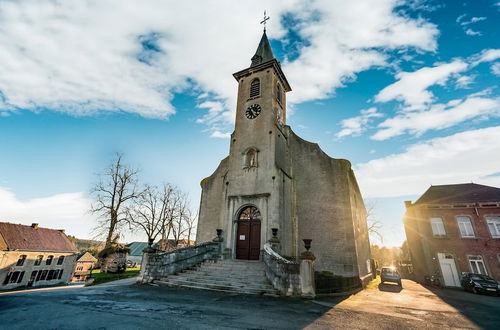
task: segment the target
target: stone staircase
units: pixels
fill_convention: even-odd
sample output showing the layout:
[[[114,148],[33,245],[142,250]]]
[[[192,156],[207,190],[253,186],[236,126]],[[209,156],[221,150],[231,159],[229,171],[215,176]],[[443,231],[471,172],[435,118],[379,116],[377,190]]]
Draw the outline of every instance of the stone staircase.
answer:
[[[268,280],[265,274],[265,264],[261,261],[233,260],[219,260],[215,261],[205,261],[200,265],[160,280],[156,280],[153,282],[159,285],[171,286],[233,293],[276,296],[278,292]]]

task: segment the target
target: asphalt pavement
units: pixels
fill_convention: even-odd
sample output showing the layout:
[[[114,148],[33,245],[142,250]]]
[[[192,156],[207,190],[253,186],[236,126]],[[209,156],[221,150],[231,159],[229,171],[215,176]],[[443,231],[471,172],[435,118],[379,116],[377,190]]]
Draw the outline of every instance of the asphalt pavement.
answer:
[[[390,285],[374,286],[350,297],[318,298],[314,301],[298,299],[240,295],[133,284],[133,278],[92,287],[12,293],[0,296],[0,329],[304,329],[347,329],[456,328],[497,328],[500,323],[500,298],[474,295],[459,291],[441,290],[437,293],[410,281],[404,281],[402,291]]]

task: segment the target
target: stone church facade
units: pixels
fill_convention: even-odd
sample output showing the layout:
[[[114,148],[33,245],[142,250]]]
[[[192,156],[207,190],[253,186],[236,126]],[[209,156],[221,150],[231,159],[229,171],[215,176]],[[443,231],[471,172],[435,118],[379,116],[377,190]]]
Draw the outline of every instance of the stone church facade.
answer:
[[[265,30],[250,67],[233,74],[238,83],[238,90],[235,129],[231,136],[229,156],[222,160],[214,173],[201,181],[202,192],[197,233],[197,243],[212,241],[217,229],[222,229],[223,246],[226,258],[237,259],[260,260],[264,244],[272,238],[272,228],[277,229],[280,246],[279,251],[282,256],[297,258],[304,249],[302,239],[312,239],[311,251],[316,255],[315,271],[327,271],[347,277],[365,277],[370,271],[370,250],[364,203],[349,160],[331,158],[321,150],[318,144],[306,141],[297,136],[287,124],[286,94],[292,90],[278,61],[274,57]]]

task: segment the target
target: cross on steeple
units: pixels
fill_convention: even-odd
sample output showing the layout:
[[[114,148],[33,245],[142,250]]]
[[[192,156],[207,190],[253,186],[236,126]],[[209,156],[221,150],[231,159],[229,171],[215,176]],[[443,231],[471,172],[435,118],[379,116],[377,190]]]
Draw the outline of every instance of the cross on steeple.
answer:
[[[266,24],[268,19],[269,21],[270,17],[268,16],[266,16],[266,11],[264,11],[264,19],[259,23],[264,25],[264,32],[266,32]]]

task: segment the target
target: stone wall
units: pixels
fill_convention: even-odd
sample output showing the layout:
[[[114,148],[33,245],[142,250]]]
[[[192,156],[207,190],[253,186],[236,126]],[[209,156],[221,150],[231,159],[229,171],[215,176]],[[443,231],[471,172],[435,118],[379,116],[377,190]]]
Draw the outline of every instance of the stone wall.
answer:
[[[188,268],[199,264],[206,260],[215,260],[220,258],[220,243],[216,242],[208,242],[167,252],[144,252],[140,273],[137,282],[146,283],[167,278],[169,275],[174,274]]]
[[[215,172],[210,176],[201,181],[202,193],[200,203],[200,211],[196,239],[198,243],[208,242],[212,240],[217,229],[222,227],[220,222],[223,215],[223,208],[227,192],[226,191],[226,182],[225,177],[228,170],[228,163],[229,157],[227,157],[221,161]]]
[[[367,274],[366,262],[369,258],[369,243],[365,216],[366,212],[349,160],[332,158],[322,151],[318,144],[306,141],[297,136],[290,127],[286,126],[292,166],[292,188],[294,204],[292,218],[298,225],[298,240],[308,238],[313,239],[311,250],[317,258],[315,266],[318,271],[329,271],[335,274],[347,277],[358,276],[363,276]],[[296,251],[297,256],[301,251]]]

